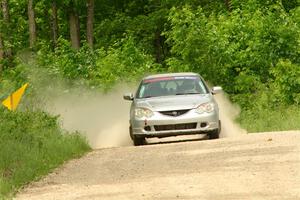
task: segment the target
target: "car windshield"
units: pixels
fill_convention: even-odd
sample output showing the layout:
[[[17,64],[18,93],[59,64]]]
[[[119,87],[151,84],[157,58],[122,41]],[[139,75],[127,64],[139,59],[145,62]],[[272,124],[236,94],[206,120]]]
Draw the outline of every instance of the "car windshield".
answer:
[[[137,94],[137,98],[146,98],[164,96],[178,95],[199,94],[207,94],[208,90],[206,86],[201,79],[197,76],[186,76],[184,77],[164,77],[149,79],[144,80],[141,84],[138,90]]]

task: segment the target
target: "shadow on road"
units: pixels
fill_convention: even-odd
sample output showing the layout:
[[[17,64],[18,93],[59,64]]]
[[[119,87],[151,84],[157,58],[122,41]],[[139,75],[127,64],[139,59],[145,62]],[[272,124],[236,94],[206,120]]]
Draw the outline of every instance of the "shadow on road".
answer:
[[[209,138],[205,135],[192,135],[190,136],[181,136],[169,137],[158,139],[160,138],[150,138],[146,139],[146,141],[145,145],[149,145],[166,144],[177,143],[188,142],[197,141],[206,140]]]

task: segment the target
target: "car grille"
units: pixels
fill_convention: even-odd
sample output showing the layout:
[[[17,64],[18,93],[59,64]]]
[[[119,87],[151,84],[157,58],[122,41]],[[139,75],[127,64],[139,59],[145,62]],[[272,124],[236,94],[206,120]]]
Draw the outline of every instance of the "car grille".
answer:
[[[173,110],[171,111],[160,111],[161,114],[175,117],[180,116],[188,112],[190,110]]]
[[[155,125],[154,127],[156,132],[157,131],[162,131],[177,130],[195,129],[197,125],[197,123],[189,123],[185,124],[180,124],[164,125]]]

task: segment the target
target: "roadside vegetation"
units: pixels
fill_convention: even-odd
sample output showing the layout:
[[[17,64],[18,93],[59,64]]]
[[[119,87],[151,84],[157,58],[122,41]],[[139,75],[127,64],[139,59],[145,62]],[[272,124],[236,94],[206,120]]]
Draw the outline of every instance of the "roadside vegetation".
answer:
[[[84,138],[78,133],[69,133],[61,129],[57,121],[57,117],[52,117],[41,111],[33,111],[11,112],[0,108],[0,145],[1,149],[0,154],[0,197],[8,197],[12,192],[16,192],[17,189],[25,184],[37,179],[44,175],[45,175],[68,159],[78,157],[82,155],[90,149]]]
[[[273,108],[274,109],[268,108],[260,108],[244,110],[239,116],[238,121],[249,133],[278,131],[295,130],[300,130],[299,119],[300,121],[300,111],[298,105],[292,105],[290,106],[284,106]]]
[[[106,92],[119,82],[134,82],[146,74],[153,73],[190,71],[199,73],[212,84],[222,86],[232,101],[241,107],[241,113],[237,121],[250,132],[280,130],[300,129],[299,121],[300,85],[300,0],[274,0],[270,1],[250,0],[226,0],[222,1],[174,0],[156,1],[104,0],[100,1],[88,0],[44,0],[40,1],[26,0],[1,0],[0,31],[0,95],[2,99],[26,82],[30,82],[30,88],[27,92],[25,100],[17,112],[0,111],[0,193],[6,195],[57,166],[65,160],[81,155],[89,149],[84,139],[77,134],[70,134],[59,128],[57,119],[40,110],[42,103],[37,92],[41,88],[49,88],[49,79],[43,81],[42,77],[54,77],[65,81],[73,87],[82,87],[100,90]],[[34,70],[42,71],[43,75],[34,72]],[[37,83],[34,79],[40,79]]]

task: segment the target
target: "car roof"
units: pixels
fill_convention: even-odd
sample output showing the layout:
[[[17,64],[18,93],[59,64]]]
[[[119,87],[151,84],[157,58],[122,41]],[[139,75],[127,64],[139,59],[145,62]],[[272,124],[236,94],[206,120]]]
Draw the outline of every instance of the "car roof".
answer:
[[[171,73],[159,74],[147,76],[142,79],[144,80],[158,78],[166,77],[170,77],[185,76],[199,76],[199,74],[190,72],[186,72],[184,73]]]

